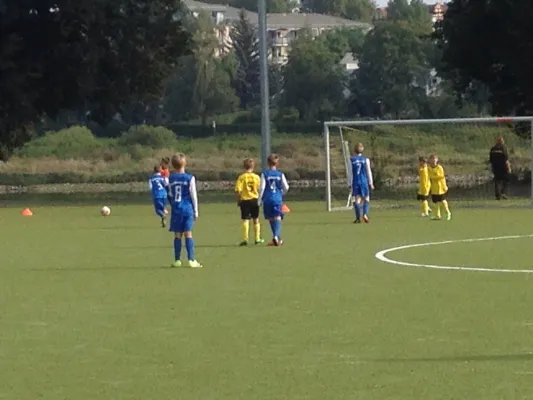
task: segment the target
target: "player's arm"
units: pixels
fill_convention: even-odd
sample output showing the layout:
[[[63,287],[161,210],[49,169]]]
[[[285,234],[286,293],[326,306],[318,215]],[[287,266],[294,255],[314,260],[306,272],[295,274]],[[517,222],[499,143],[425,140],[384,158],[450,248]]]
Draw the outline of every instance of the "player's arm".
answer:
[[[148,183],[149,189],[149,191],[152,191],[153,186],[152,181],[152,179],[149,179]]]
[[[195,218],[198,218],[199,214],[198,207],[198,201],[197,190],[196,186],[195,177],[192,177],[189,185],[189,189],[193,207],[194,215]]]
[[[260,180],[259,191],[258,204],[261,205],[261,204],[266,187],[266,180],[264,176],[264,174],[261,174]]]
[[[234,190],[236,195],[237,201],[237,203],[240,203],[241,199],[241,195],[243,184],[241,177],[240,178],[240,175],[235,184],[235,186]]]
[[[281,178],[282,192],[284,196],[289,190],[289,185],[287,180],[284,174],[282,174]]]
[[[439,165],[435,172],[435,177],[437,181],[444,181],[445,179],[445,175],[444,168],[440,165]]]
[[[507,173],[511,173],[511,166],[508,154],[507,148],[505,147],[504,146],[503,155],[504,153],[505,162],[505,166]]]
[[[366,168],[368,179],[369,185],[372,190],[374,190],[374,185],[372,172],[371,168],[370,159],[367,158],[366,161]]]

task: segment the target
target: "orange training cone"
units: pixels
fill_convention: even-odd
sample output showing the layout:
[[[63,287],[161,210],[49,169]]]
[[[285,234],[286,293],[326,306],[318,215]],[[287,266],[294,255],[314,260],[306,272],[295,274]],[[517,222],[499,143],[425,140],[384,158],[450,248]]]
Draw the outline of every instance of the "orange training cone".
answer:
[[[289,213],[291,211],[287,205],[285,204],[283,204],[282,207],[282,209],[281,209],[283,213]]]
[[[31,216],[33,215],[32,211],[28,208],[24,209],[21,213],[22,216]]]

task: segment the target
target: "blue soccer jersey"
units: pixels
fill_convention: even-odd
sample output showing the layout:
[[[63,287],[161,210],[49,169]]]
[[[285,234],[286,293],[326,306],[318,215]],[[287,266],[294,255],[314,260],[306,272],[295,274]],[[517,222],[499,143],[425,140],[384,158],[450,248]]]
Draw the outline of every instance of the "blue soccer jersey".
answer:
[[[372,173],[370,165],[370,160],[366,157],[360,154],[351,157],[352,173],[352,188],[363,188],[368,187],[373,185],[373,180]]]
[[[191,175],[187,173],[172,173],[169,178],[169,199],[172,209],[172,214],[188,215],[198,217],[198,204],[195,178]]]
[[[264,171],[261,176],[260,191],[260,198],[262,203],[267,204],[281,204],[283,200],[283,195],[288,191],[289,187],[285,175],[281,171],[277,170],[273,170],[269,169]]]
[[[168,181],[159,173],[155,173],[150,177],[149,182],[149,187],[151,191],[153,199],[167,199],[167,193]]]

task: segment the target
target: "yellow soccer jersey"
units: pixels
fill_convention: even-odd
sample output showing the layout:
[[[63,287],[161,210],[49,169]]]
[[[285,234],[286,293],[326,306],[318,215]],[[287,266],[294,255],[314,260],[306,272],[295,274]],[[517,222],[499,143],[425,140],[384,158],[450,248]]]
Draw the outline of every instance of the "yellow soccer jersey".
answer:
[[[239,194],[241,200],[245,201],[248,200],[258,199],[259,195],[260,177],[256,174],[252,172],[245,172],[239,176],[236,182],[235,187],[235,192]]]
[[[429,178],[429,174],[427,165],[424,165],[419,167],[419,185],[418,194],[423,196],[427,196],[429,194],[430,190],[430,186],[431,186]]]
[[[430,191],[431,195],[441,195],[445,194],[448,190],[444,170],[440,164],[434,167],[430,166],[428,170],[430,182]]]

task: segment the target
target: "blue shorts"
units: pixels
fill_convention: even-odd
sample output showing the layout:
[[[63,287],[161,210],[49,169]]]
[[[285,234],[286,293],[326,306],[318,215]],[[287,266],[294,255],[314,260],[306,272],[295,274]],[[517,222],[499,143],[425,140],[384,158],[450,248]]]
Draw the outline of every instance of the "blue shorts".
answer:
[[[282,204],[278,203],[267,203],[263,204],[263,211],[265,219],[272,219],[278,217],[284,218],[283,217],[284,215],[282,211]]]
[[[352,196],[357,197],[365,198],[370,196],[370,190],[369,185],[360,185],[352,187]]]
[[[194,222],[194,216],[191,214],[174,214],[174,212],[171,216],[170,225],[169,231],[171,232],[178,233],[191,232],[193,228]]]
[[[158,216],[162,216],[161,217],[165,215],[165,207],[167,199],[165,198],[157,198],[153,200],[154,202],[154,206],[155,212]]]

